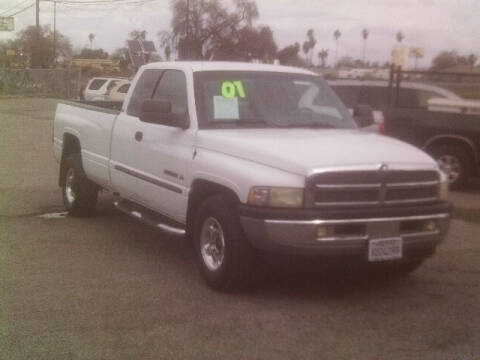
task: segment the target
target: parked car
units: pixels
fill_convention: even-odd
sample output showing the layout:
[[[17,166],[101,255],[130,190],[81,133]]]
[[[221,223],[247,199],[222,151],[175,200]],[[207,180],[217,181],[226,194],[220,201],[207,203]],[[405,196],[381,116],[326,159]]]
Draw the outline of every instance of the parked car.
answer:
[[[116,86],[118,82],[126,80],[124,79],[118,78],[98,77],[90,79],[83,93],[84,100],[89,101],[104,101],[108,100],[108,95],[110,91]]]
[[[361,103],[373,107],[376,126],[374,130],[410,143],[424,150],[437,160],[440,167],[447,175],[452,189],[462,188],[470,177],[477,177],[480,173],[480,145],[477,141],[480,137],[480,102],[463,99],[447,89],[432,85],[406,81],[402,82],[399,90],[390,92],[388,82],[378,81],[343,81],[339,80],[329,82],[333,89],[347,106],[354,107]]]
[[[391,102],[389,95],[388,81],[374,80],[336,80],[334,81],[329,81],[329,84],[346,106],[353,109],[356,105],[368,105],[372,108],[376,125],[373,129],[380,132],[384,122],[384,110],[389,107]],[[429,106],[429,101],[433,99],[446,99],[457,102],[463,100],[454,93],[448,90],[436,86],[414,82],[406,81],[402,83],[398,99],[398,106],[409,108],[420,108],[427,109]]]
[[[78,102],[59,103],[55,114],[53,146],[56,159],[60,162],[59,180],[66,209],[73,217],[93,214],[99,189],[111,190],[116,197],[115,206],[126,213],[173,236],[186,236],[194,245],[200,271],[208,284],[217,289],[226,290],[245,286],[254,276],[256,254],[273,255],[280,253],[333,261],[344,266],[361,264],[379,272],[405,274],[417,268],[425,258],[433,254],[447,232],[451,208],[447,200],[448,184],[445,176],[431,157],[415,147],[392,138],[360,131],[350,113],[322,78],[310,71],[273,65],[205,62],[165,62],[145,65],[138,71],[120,111]]]
[[[107,94],[107,100],[110,101],[123,102],[127,94],[131,84],[130,81],[126,80],[120,80]]]

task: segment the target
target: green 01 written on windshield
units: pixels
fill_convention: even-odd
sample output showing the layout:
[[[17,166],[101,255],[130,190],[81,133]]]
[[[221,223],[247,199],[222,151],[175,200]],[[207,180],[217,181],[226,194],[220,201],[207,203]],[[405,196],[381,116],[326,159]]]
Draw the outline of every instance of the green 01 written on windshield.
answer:
[[[314,128],[353,129],[357,127],[350,113],[322,78],[314,75],[290,74],[271,72],[208,71],[195,73],[195,93],[200,129],[245,128]]]

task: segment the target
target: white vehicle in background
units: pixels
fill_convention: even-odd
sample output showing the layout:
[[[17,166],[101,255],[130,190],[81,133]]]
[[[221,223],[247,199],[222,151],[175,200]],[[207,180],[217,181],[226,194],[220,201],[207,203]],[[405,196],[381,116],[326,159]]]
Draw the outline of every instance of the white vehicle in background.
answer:
[[[107,100],[110,101],[119,102],[123,102],[127,94],[131,84],[131,82],[127,80],[123,80],[119,82],[111,89],[111,90],[107,96]]]
[[[84,91],[83,96],[86,101],[104,101],[108,100],[108,96],[110,91],[116,86],[119,81],[125,81],[125,79],[119,78],[97,77],[90,79]]]
[[[472,114],[480,114],[480,101],[472,100],[461,99],[441,98],[432,98],[428,100],[428,111],[435,111],[455,113]]]

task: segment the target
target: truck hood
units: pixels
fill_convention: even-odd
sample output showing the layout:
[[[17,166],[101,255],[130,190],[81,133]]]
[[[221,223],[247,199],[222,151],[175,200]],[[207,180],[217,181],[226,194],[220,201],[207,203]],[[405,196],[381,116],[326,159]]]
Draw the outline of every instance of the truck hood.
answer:
[[[197,147],[222,153],[293,173],[306,176],[313,169],[317,169],[344,166],[373,165],[384,163],[391,165],[404,165],[423,166],[431,168],[436,166],[434,160],[424,152],[408,144],[385,136],[353,130],[321,129],[250,129],[216,130],[199,130],[197,134]]]

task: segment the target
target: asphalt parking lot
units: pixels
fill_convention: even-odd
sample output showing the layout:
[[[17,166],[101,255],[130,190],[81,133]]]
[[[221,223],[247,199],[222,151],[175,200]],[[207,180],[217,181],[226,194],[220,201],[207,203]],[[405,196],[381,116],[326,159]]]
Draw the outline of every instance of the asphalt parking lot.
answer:
[[[51,141],[55,99],[0,99],[0,359],[369,359],[480,359],[480,185],[473,183],[467,191],[450,195],[458,210],[448,237],[435,256],[409,277],[392,282],[355,276],[302,271],[283,266],[266,266],[259,275],[254,291],[238,294],[221,294],[206,287],[196,270],[192,250],[182,241],[166,237],[114,210],[108,194],[102,194],[96,216],[88,219],[40,216],[62,211],[61,193],[57,185],[58,167],[52,156]]]

